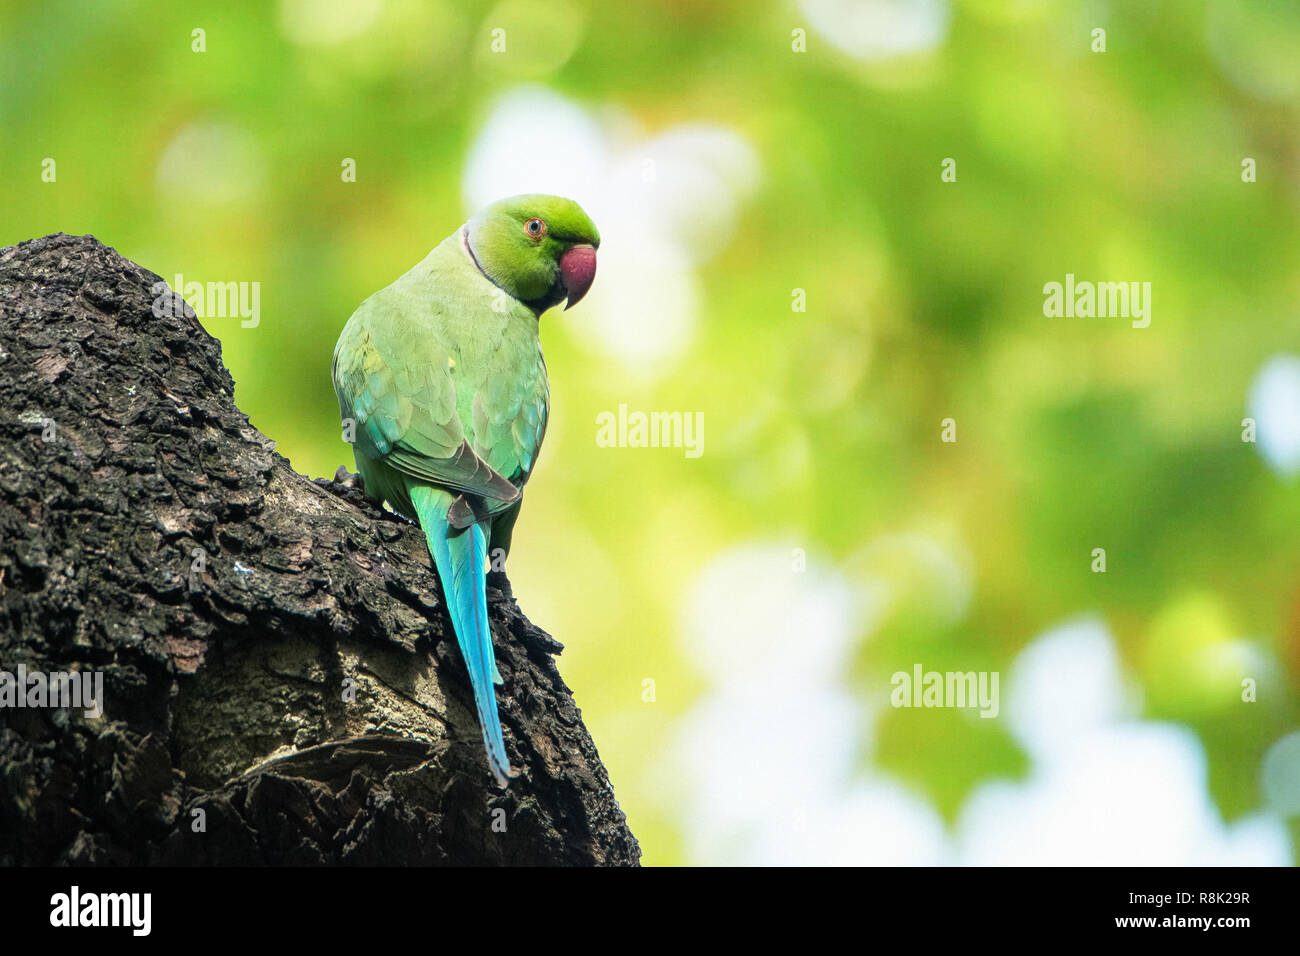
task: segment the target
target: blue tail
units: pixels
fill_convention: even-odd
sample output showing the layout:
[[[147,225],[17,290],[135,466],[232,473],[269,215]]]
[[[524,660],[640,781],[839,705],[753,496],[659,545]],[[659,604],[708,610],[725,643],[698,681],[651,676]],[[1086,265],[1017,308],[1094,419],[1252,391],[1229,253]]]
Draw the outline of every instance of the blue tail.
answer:
[[[485,592],[488,542],[483,528],[478,522],[454,535],[446,519],[447,510],[453,499],[448,493],[427,487],[410,488],[410,495],[439,575],[460,649],[468,669],[490,768],[500,786],[507,786],[511,771],[506,753],[495,697],[494,683],[500,683],[488,622]]]

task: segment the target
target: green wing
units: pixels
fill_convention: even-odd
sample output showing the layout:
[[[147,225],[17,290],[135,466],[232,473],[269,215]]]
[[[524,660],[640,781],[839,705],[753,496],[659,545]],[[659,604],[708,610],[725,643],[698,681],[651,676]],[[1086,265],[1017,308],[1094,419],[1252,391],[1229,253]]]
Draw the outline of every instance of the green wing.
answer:
[[[356,450],[411,477],[459,491],[511,503],[519,497],[518,489],[474,451],[458,415],[456,389],[450,370],[450,349],[397,314],[381,322],[351,321],[335,351],[333,375],[342,417],[356,421]]]
[[[519,302],[499,312],[497,289],[461,258],[463,254],[454,235],[393,285],[364,301],[346,325],[335,350],[333,376],[342,416],[356,421],[356,452],[410,478],[482,498],[489,513],[496,513],[520,498],[520,490],[534,468],[547,425],[549,396],[546,370],[537,339],[537,318]]]
[[[545,365],[538,350],[534,356],[522,355],[522,366],[513,373],[492,376],[474,396],[472,411],[476,447],[480,450],[491,468],[521,486],[526,482],[535,464],[545,432],[548,415],[549,395]]]

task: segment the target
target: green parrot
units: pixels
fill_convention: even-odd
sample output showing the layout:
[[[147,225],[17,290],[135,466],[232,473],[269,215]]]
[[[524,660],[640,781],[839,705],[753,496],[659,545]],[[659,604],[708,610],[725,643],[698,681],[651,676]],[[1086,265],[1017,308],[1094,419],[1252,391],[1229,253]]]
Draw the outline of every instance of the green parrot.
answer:
[[[368,495],[419,523],[424,532],[470,679],[491,772],[503,788],[511,777],[493,686],[500,682],[487,617],[485,586],[489,549],[507,552],[525,485],[535,465],[548,422],[549,386],[539,336],[540,314],[565,299],[570,308],[586,294],[594,279],[599,235],[591,219],[574,201],[549,195],[524,195],[500,200],[475,215],[390,286],[364,300],[346,324],[334,351],[332,377],[345,427],[351,424],[355,461]]]

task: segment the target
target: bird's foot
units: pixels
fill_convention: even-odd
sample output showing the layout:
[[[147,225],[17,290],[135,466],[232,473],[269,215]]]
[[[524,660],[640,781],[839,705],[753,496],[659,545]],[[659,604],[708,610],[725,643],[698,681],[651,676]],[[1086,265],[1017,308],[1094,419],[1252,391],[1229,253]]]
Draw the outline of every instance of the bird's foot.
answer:
[[[509,580],[504,571],[500,570],[488,570],[486,577],[487,598],[489,603],[514,602],[514,596]]]
[[[333,479],[333,483],[347,487],[355,488],[364,493],[365,489],[365,485],[364,478],[359,474],[350,473],[345,467],[339,466]]]

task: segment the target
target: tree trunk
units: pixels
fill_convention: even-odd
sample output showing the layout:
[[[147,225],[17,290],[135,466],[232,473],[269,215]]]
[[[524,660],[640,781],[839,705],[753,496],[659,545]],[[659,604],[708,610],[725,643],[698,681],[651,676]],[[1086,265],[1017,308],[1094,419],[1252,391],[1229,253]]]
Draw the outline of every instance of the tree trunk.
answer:
[[[9,673],[10,698],[0,710],[0,864],[637,864],[640,853],[578,710],[552,658],[562,646],[525,619],[499,573],[488,584],[491,625],[504,684],[497,694],[516,780],[501,791],[488,771],[469,684],[420,529],[370,504],[353,486],[301,477],[237,407],[218,343],[156,276],[90,238],[57,234],[0,250],[0,671]],[[102,676],[102,717],[78,708],[37,706],[35,672]],[[16,687],[19,664],[29,672],[25,686]]]

